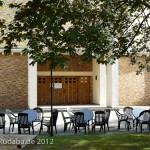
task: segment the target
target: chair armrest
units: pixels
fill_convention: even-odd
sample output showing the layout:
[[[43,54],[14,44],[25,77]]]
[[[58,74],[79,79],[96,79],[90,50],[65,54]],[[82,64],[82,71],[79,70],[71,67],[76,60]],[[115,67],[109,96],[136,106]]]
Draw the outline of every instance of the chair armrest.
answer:
[[[44,121],[49,121],[51,117],[44,116],[46,117],[42,117],[41,122]]]
[[[71,119],[71,117],[63,117],[66,119]]]

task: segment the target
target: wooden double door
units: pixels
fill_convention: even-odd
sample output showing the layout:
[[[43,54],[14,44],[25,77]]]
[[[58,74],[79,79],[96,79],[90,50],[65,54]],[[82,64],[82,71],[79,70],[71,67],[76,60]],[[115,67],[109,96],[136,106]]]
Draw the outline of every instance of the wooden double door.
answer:
[[[54,76],[52,80],[53,84],[53,104],[57,105],[82,104],[90,104],[91,102],[92,93],[91,86],[91,77],[87,76],[77,77],[79,76]],[[48,76],[39,76],[38,79],[38,105],[49,105],[50,103],[50,77]]]

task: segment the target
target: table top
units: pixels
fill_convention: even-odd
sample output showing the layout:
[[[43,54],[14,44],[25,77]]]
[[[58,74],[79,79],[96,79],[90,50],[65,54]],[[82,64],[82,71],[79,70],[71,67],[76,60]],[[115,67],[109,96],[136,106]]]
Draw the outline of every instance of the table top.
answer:
[[[144,111],[144,109],[139,107],[135,107],[137,108],[133,108],[133,113],[134,117],[138,118],[140,113],[143,111]]]
[[[84,113],[84,120],[87,122],[93,119],[93,114],[92,110],[88,109],[89,108],[86,108],[82,109],[79,111]]]
[[[31,123],[35,120],[37,116],[37,112],[35,110],[31,109],[27,109],[27,110],[22,111],[22,113],[27,113],[28,115],[28,119],[29,123]]]

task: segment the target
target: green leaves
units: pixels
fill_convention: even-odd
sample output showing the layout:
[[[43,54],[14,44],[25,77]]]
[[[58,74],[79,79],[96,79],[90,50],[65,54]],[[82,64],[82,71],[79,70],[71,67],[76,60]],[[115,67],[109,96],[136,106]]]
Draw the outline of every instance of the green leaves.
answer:
[[[15,46],[14,41],[22,42],[26,39],[28,48],[24,49],[24,52],[29,53],[33,60],[33,64],[36,62],[41,63],[50,62],[50,67],[54,68],[58,66],[64,67],[67,60],[62,54],[77,55],[78,50],[82,51],[82,59],[85,61],[90,61],[95,58],[98,63],[108,64],[108,63],[112,64],[117,59],[126,54],[134,54],[132,55],[127,55],[131,58],[131,62],[138,63],[141,70],[146,68],[149,72],[149,59],[142,63],[142,68],[141,63],[136,61],[138,59],[132,59],[132,56],[138,57],[139,53],[144,53],[142,52],[150,53],[150,32],[149,27],[150,11],[149,0],[144,0],[140,1],[138,0],[130,1],[126,0],[122,1],[116,0],[97,0],[87,1],[75,0],[71,1],[63,0],[30,0],[25,5],[19,4],[11,4],[10,7],[17,10],[13,21],[7,28],[9,32],[6,35],[2,29],[1,33],[3,37],[2,40],[7,43],[5,48],[9,50]],[[2,27],[4,23],[1,22],[0,27]]]

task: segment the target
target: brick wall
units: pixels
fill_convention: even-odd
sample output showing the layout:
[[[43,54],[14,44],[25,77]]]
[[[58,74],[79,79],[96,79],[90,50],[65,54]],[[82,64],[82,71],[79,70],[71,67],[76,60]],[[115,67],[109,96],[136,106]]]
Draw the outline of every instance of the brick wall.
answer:
[[[133,65],[130,65],[130,61],[129,58],[123,57],[120,59],[119,60],[119,105],[122,106],[142,106],[146,106],[150,105],[150,73],[144,71],[142,75],[136,75],[136,72],[137,66]],[[142,59],[145,57],[141,57],[138,59]]]
[[[27,107],[28,101],[28,75],[27,71],[28,67],[27,56],[25,55],[16,54],[10,55],[4,55],[0,54],[0,108],[23,108]]]

